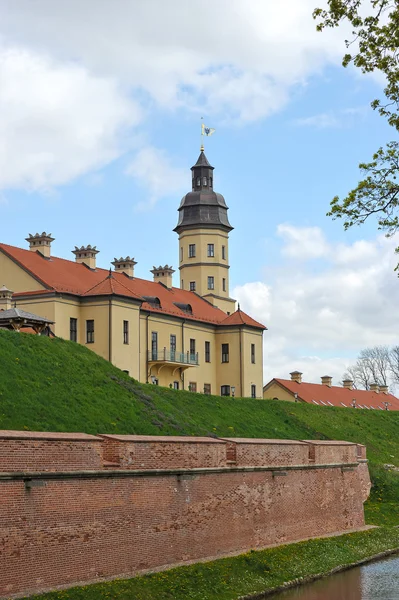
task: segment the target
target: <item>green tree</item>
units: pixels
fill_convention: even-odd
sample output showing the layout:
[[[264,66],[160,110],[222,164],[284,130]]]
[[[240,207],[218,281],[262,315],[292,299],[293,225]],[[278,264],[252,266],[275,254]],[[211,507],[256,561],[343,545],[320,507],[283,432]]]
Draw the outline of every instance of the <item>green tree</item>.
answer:
[[[352,30],[351,39],[344,41],[348,52],[343,56],[343,66],[353,65],[364,73],[379,71],[385,76],[384,99],[374,99],[370,105],[381,114],[395,130],[399,130],[399,0],[328,0],[328,9],[315,8],[313,15],[317,22],[317,28],[320,32],[327,27],[337,27],[348,22]],[[389,237],[399,230],[399,184],[397,180],[399,161],[399,142],[391,141],[386,146],[378,149],[370,162],[358,165],[364,177],[352,191],[342,200],[337,195],[331,202],[331,209],[328,215],[334,218],[343,218],[344,229],[363,224],[371,215],[377,219],[378,229],[383,230]]]

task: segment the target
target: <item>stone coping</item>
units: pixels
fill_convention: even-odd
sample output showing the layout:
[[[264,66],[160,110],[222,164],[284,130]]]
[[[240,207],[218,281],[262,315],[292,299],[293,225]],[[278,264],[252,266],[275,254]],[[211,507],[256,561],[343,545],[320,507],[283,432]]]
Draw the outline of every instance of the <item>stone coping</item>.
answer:
[[[150,443],[215,443],[219,444],[224,442],[222,439],[210,437],[178,436],[157,436],[110,434],[98,434],[102,438],[123,442]]]
[[[101,438],[90,434],[69,432],[40,432],[24,431],[0,430],[0,439],[17,440],[35,440],[58,441],[79,441],[84,442],[91,441],[102,442]]]

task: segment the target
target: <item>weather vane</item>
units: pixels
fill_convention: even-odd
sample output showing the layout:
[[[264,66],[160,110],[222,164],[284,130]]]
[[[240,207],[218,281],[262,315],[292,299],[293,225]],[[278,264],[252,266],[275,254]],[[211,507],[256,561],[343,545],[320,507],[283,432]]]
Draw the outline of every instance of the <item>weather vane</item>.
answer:
[[[210,127],[207,127],[203,122],[203,117],[201,117],[201,142],[200,151],[203,152],[204,150],[204,146],[202,136],[206,136],[208,137],[212,135],[215,131],[215,129]]]

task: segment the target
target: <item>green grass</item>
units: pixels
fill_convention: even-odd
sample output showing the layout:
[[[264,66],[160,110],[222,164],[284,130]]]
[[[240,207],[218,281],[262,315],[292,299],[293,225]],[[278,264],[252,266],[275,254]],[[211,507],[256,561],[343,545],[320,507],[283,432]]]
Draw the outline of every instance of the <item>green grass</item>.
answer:
[[[210,396],[137,383],[127,375],[83,346],[59,339],[52,339],[0,330],[0,429],[51,431],[83,431],[89,433],[122,433],[156,435],[206,435],[298,439],[332,439],[353,441],[366,445],[374,487],[366,507],[366,522],[379,525],[399,525],[399,472],[387,472],[381,465],[388,463],[399,466],[399,412],[355,410],[346,408],[321,407],[301,404]]]
[[[339,566],[348,565],[391,548],[399,548],[399,529],[380,529],[354,533],[332,538],[312,540],[259,551],[254,551],[235,557],[204,563],[181,567],[158,573],[125,580],[119,580],[40,595],[32,598],[43,600],[214,600],[235,600],[242,595],[264,591],[281,585],[286,582],[304,578],[311,574],[324,574]]]

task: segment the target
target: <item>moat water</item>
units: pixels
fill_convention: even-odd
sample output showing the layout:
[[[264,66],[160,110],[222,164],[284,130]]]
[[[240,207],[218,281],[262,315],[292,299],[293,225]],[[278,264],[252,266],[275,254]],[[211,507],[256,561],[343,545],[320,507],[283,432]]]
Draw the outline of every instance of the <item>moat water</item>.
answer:
[[[272,596],[270,600],[399,600],[399,557],[394,557],[352,569],[312,583]]]

